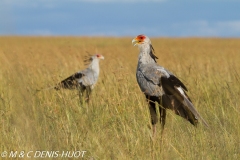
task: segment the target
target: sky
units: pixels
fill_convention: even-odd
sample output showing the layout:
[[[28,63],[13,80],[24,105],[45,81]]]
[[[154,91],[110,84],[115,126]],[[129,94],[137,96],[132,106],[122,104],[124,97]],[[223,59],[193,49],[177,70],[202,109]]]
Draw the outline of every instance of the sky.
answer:
[[[0,0],[0,35],[48,36],[135,36],[139,34],[145,34],[152,37],[236,37],[240,37],[240,0]]]

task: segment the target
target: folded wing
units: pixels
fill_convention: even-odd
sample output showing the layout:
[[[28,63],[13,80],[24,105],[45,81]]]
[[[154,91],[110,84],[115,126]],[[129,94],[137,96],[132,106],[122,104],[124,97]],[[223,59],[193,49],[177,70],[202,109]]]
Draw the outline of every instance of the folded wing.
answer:
[[[77,89],[75,88],[79,87],[80,83],[79,85],[79,80],[85,76],[84,73],[80,72],[78,72],[74,74],[63,80],[59,83],[57,85],[55,88],[56,90],[57,88],[57,90],[61,88],[70,89]]]
[[[141,69],[142,74],[143,74],[146,81],[151,84],[150,86],[154,85],[155,88],[154,91],[161,87],[162,93],[158,95],[161,96],[162,103],[162,107],[165,108],[173,110],[176,114],[184,118],[190,122],[191,124],[196,125],[199,119],[207,126],[209,125],[205,122],[205,121],[200,115],[194,107],[190,99],[186,93],[187,89],[185,85],[174,75],[170,72],[164,68],[156,64],[148,64],[150,65],[145,65],[145,67]],[[148,95],[151,96],[155,96],[153,95]]]

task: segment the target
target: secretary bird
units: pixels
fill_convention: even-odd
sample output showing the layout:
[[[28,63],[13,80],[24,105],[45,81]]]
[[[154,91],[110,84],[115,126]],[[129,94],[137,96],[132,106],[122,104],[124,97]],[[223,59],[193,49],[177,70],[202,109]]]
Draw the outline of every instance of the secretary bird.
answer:
[[[156,130],[157,116],[155,102],[157,102],[159,107],[160,117],[160,121],[162,128],[162,133],[163,133],[166,117],[166,109],[170,109],[174,111],[178,115],[184,118],[189,121],[192,125],[196,126],[199,119],[207,126],[209,125],[205,121],[200,115],[194,107],[190,99],[186,93],[187,89],[185,85],[172,73],[163,67],[157,64],[156,59],[159,59],[155,56],[153,47],[150,40],[147,36],[143,35],[139,35],[131,41],[133,44],[138,46],[140,52],[139,53],[137,69],[136,74],[137,81],[142,92],[144,93],[148,103],[150,112],[153,132],[154,137]]]
[[[85,101],[88,102],[89,102],[91,92],[97,82],[99,75],[100,70],[99,65],[99,63],[100,59],[104,59],[104,57],[102,55],[98,54],[91,56],[87,59],[84,61],[90,63],[88,67],[88,68],[85,69],[74,74],[63,80],[54,87],[57,91],[58,90],[62,88],[67,89],[76,89],[80,92],[79,93],[80,102],[82,102],[83,95],[86,90],[86,97]]]

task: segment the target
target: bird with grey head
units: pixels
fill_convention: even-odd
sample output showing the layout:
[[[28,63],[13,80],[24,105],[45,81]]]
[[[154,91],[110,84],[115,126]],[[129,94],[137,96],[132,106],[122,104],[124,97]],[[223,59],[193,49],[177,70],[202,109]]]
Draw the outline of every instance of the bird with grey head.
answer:
[[[93,89],[97,82],[99,75],[100,72],[99,61],[104,59],[104,56],[100,54],[96,54],[96,55],[91,56],[86,59],[85,62],[88,62],[89,64],[87,68],[83,70],[77,72],[67,78],[63,80],[54,87],[57,90],[62,89],[60,88],[67,89],[76,89],[79,91],[79,95],[80,101],[82,104],[84,98],[86,102],[89,102],[90,96],[91,93]],[[86,92],[86,98],[83,97],[85,92]]]

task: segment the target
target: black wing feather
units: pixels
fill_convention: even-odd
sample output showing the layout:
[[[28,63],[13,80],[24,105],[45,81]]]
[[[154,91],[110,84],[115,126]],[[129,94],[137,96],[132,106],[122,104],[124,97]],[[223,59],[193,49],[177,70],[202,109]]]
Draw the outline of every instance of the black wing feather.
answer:
[[[165,107],[166,107],[172,110],[178,115],[186,119],[191,123],[194,125],[196,125],[198,121],[198,119],[201,119],[204,124],[204,125],[208,126],[208,124],[206,122],[200,115],[194,107],[191,100],[190,99],[187,94],[183,91],[184,93],[184,95],[176,88],[181,87],[186,91],[187,91],[187,89],[183,83],[176,77],[171,75],[169,78],[163,77],[161,78],[162,84],[163,89],[166,94],[165,96],[169,98],[165,98]]]
[[[150,56],[154,59],[155,63],[157,58],[158,60],[158,58],[155,54],[154,55],[155,51],[152,45],[149,46],[151,47]]]
[[[82,78],[84,75],[83,73],[79,72],[76,73],[71,76],[70,76],[67,78],[61,81],[55,88],[55,89],[59,90],[57,89],[64,88],[69,89],[73,89],[79,86],[78,79]]]

